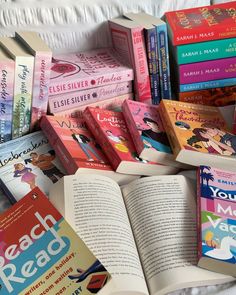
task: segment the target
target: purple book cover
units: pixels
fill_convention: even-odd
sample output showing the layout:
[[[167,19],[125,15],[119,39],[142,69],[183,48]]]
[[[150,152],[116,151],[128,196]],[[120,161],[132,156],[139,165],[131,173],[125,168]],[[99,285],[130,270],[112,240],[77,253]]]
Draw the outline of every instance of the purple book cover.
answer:
[[[98,49],[82,52],[75,53],[54,55],[52,59],[51,76],[50,78],[49,95],[53,95],[86,89],[101,86],[133,80],[133,69],[125,64],[121,62],[120,58],[113,48],[106,48],[102,49]]]
[[[231,57],[233,58],[228,58],[209,61],[194,63],[182,65],[179,66],[179,80],[180,84],[187,84],[212,80],[216,80],[228,78],[232,78],[236,77],[236,57]]]

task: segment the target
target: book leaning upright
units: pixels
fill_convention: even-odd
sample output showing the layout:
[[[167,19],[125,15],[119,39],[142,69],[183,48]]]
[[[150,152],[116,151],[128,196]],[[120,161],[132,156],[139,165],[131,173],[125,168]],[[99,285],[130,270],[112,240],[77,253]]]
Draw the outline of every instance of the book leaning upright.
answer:
[[[16,138],[24,135],[28,133],[30,128],[31,113],[32,93],[33,78],[34,64],[34,57],[30,54],[28,52],[15,38],[11,37],[0,37],[0,44],[15,61],[15,67],[14,90],[13,117],[12,138]]]
[[[52,55],[52,51],[47,45],[39,36],[36,32],[25,31],[16,32],[16,39],[24,45],[34,57],[34,69],[32,99],[31,117],[30,130],[35,130],[39,127],[38,123],[41,116],[47,114],[48,100],[48,92],[50,77],[50,72]]]
[[[147,295],[161,295],[181,288],[221,283],[233,280],[232,277],[208,271],[197,267],[196,209],[194,191],[192,184],[188,182],[186,178],[180,175],[169,175],[145,177],[134,181],[120,188],[113,180],[101,175],[80,175],[66,176],[50,188],[49,199],[68,221],[77,233],[85,242],[111,274],[117,287],[111,293],[128,295],[132,294]]]

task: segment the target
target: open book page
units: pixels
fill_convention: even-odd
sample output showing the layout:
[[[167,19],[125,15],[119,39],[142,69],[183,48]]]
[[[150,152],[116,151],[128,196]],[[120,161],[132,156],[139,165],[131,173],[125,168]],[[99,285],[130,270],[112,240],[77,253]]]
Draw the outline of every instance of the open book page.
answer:
[[[65,205],[65,216],[67,220],[95,255],[106,267],[113,277],[113,281],[116,285],[114,291],[124,294],[148,294],[147,288],[139,258],[122,196],[119,186],[112,180],[106,177],[95,175],[80,175],[76,177],[65,177],[66,198]]]
[[[187,287],[221,283],[232,279],[231,277],[207,271],[196,266],[197,262],[196,206],[195,193],[191,185],[187,182],[186,178],[180,175],[167,176],[156,176],[139,179],[134,181],[123,188],[123,194],[138,249],[146,278],[151,295],[158,294],[165,294],[174,290]]]

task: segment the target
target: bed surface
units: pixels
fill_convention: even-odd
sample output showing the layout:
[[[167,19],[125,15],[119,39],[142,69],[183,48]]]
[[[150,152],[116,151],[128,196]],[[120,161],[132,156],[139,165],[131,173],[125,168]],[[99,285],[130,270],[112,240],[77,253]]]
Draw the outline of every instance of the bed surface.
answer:
[[[102,47],[111,46],[111,41],[108,33],[107,20],[121,15],[125,12],[136,12],[143,11],[158,16],[162,16],[165,11],[200,6],[209,5],[211,0],[125,0],[43,0],[0,0],[0,36],[12,36],[16,30],[30,30],[38,32],[41,36],[53,50],[55,52],[72,52]],[[228,283],[228,284],[213,286],[186,289],[170,293],[173,295],[204,295],[208,294],[221,295],[232,295],[236,294],[236,283]],[[226,1],[215,0],[217,3]]]

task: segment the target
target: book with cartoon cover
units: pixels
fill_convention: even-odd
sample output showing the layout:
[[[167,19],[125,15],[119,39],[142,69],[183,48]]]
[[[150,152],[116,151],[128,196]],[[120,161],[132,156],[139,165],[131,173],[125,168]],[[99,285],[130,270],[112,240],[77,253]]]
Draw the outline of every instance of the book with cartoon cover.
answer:
[[[12,203],[18,201],[35,187],[38,186],[47,196],[49,191],[49,187],[60,178],[65,175],[65,171],[55,152],[47,139],[41,130],[1,144],[0,163],[0,186]]]
[[[198,265],[206,269],[225,274],[227,274],[236,277],[236,250],[235,229],[236,219],[235,215],[236,209],[236,173],[207,166],[200,166],[198,170],[197,184],[198,188],[198,194],[197,198],[198,204]]]
[[[236,136],[231,133],[226,121],[217,107],[183,102],[178,101],[162,100],[160,104],[160,114],[176,160],[188,164],[196,166],[203,165],[214,166],[214,167],[236,172]]]
[[[103,288],[110,279],[110,275],[106,269],[85,244],[63,217],[55,208],[39,188],[35,188],[4,213],[0,217],[0,243],[1,247],[0,254],[1,259],[0,272],[0,277],[1,293],[5,295],[10,294],[26,295],[33,294],[79,294],[83,295],[96,294]]]

